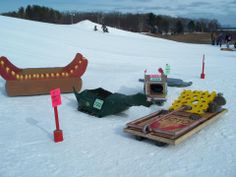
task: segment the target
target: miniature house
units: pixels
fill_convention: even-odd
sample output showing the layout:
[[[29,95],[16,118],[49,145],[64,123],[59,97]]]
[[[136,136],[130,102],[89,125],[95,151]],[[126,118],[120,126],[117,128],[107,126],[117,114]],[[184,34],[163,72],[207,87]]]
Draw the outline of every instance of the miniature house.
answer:
[[[166,101],[167,89],[167,79],[165,75],[161,75],[154,74],[150,75],[145,75],[144,82],[144,91],[147,96],[150,100],[157,101]]]

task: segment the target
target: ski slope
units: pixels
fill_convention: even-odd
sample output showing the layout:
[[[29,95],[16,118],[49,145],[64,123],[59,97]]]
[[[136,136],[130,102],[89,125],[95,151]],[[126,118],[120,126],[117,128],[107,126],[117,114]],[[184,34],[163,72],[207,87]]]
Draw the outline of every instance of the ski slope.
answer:
[[[40,67],[55,67],[64,66],[72,60],[77,52],[82,53],[89,61],[87,70],[83,76],[83,86],[82,90],[102,87],[113,92],[118,92],[126,94],[134,94],[142,91],[143,85],[137,80],[143,77],[143,72],[145,68],[150,73],[155,73],[159,67],[164,67],[167,62],[171,67],[170,77],[180,78],[186,81],[192,81],[193,85],[186,89],[197,89],[222,92],[227,100],[226,108],[230,111],[216,122],[177,146],[170,146],[163,148],[156,146],[154,142],[148,141],[139,142],[130,135],[123,132],[126,123],[153,112],[162,109],[167,109],[178,96],[183,88],[168,88],[168,101],[161,107],[154,105],[149,108],[141,106],[132,107],[125,112],[99,119],[77,111],[77,103],[73,94],[62,94],[62,105],[58,108],[61,128],[64,133],[64,141],[56,144],[53,140],[53,132],[55,128],[54,115],[49,95],[17,97],[7,97],[5,90],[5,80],[0,79],[0,177],[64,177],[68,176],[75,177],[205,177],[213,176],[218,177],[236,177],[236,95],[236,52],[221,51],[218,47],[209,45],[186,44],[147,36],[140,34],[128,32],[108,27],[110,33],[102,33],[100,25],[97,24],[99,30],[94,33],[93,28],[95,24],[89,21],[83,21],[77,24],[69,25],[57,25],[30,21],[0,16],[0,55],[9,58],[12,63],[21,68]],[[206,79],[200,80],[201,66],[201,61],[204,53],[206,57]]]

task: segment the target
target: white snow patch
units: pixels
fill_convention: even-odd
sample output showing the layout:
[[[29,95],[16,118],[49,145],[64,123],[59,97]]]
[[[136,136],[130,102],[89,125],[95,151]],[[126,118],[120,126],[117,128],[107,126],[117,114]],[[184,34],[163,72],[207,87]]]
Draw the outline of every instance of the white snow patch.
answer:
[[[192,81],[193,85],[186,89],[197,89],[222,92],[228,101],[226,107],[230,111],[218,121],[209,126],[179,145],[162,148],[156,146],[150,141],[138,142],[132,136],[124,133],[123,129],[126,123],[163,108],[167,109],[183,89],[179,88],[168,88],[168,101],[163,107],[153,106],[147,108],[142,106],[134,107],[120,114],[99,119],[77,111],[77,103],[73,94],[62,94],[62,104],[59,108],[60,125],[64,133],[64,142],[54,144],[52,133],[55,128],[53,111],[49,95],[21,97],[7,97],[5,90],[5,80],[0,78],[0,171],[0,177],[14,177],[18,176],[31,177],[63,177],[67,176],[80,177],[103,177],[107,176],[118,177],[187,177],[207,177],[211,176],[218,177],[236,177],[236,126],[235,121],[236,113],[235,109],[236,101],[235,96],[236,84],[235,80],[236,72],[236,52],[230,52],[220,51],[218,47],[207,45],[198,45],[181,43],[150,37],[135,33],[127,32],[109,27],[110,33],[102,33],[100,29],[96,32],[92,31],[95,23],[87,21],[72,25],[56,25],[0,16],[0,55],[8,57],[17,67],[55,67],[67,65],[79,51],[89,60],[87,71],[83,76],[83,89],[102,87],[111,91],[127,94],[142,92],[143,85],[137,81],[143,77],[143,71],[156,72],[159,67],[164,67],[167,62],[171,67],[171,77],[180,78],[186,81]],[[206,80],[200,80],[202,54],[206,54]]]

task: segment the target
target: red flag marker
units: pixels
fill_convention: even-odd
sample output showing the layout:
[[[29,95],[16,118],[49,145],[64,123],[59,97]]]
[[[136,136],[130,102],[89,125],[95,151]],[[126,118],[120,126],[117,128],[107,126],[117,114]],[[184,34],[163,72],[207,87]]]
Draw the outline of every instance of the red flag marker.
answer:
[[[200,76],[201,79],[205,79],[205,75],[204,71],[205,67],[205,55],[203,55],[202,64],[202,72]]]

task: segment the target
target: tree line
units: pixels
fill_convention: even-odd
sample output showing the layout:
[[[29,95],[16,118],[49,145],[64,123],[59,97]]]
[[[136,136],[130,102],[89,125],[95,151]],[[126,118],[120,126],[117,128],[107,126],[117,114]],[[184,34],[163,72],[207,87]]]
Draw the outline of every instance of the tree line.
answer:
[[[108,13],[98,12],[81,12],[73,11],[61,12],[47,7],[35,5],[29,5],[25,8],[21,6],[17,11],[2,13],[2,15],[20,18],[38,21],[51,23],[62,24],[72,24],[87,19],[94,22],[121,29],[136,32],[149,32],[155,34],[180,34],[186,32],[210,32],[215,31],[220,28],[219,22],[215,19],[211,20],[207,19],[193,19],[177,17],[173,17],[164,15],[157,15],[153,13],[130,13],[112,12]]]

